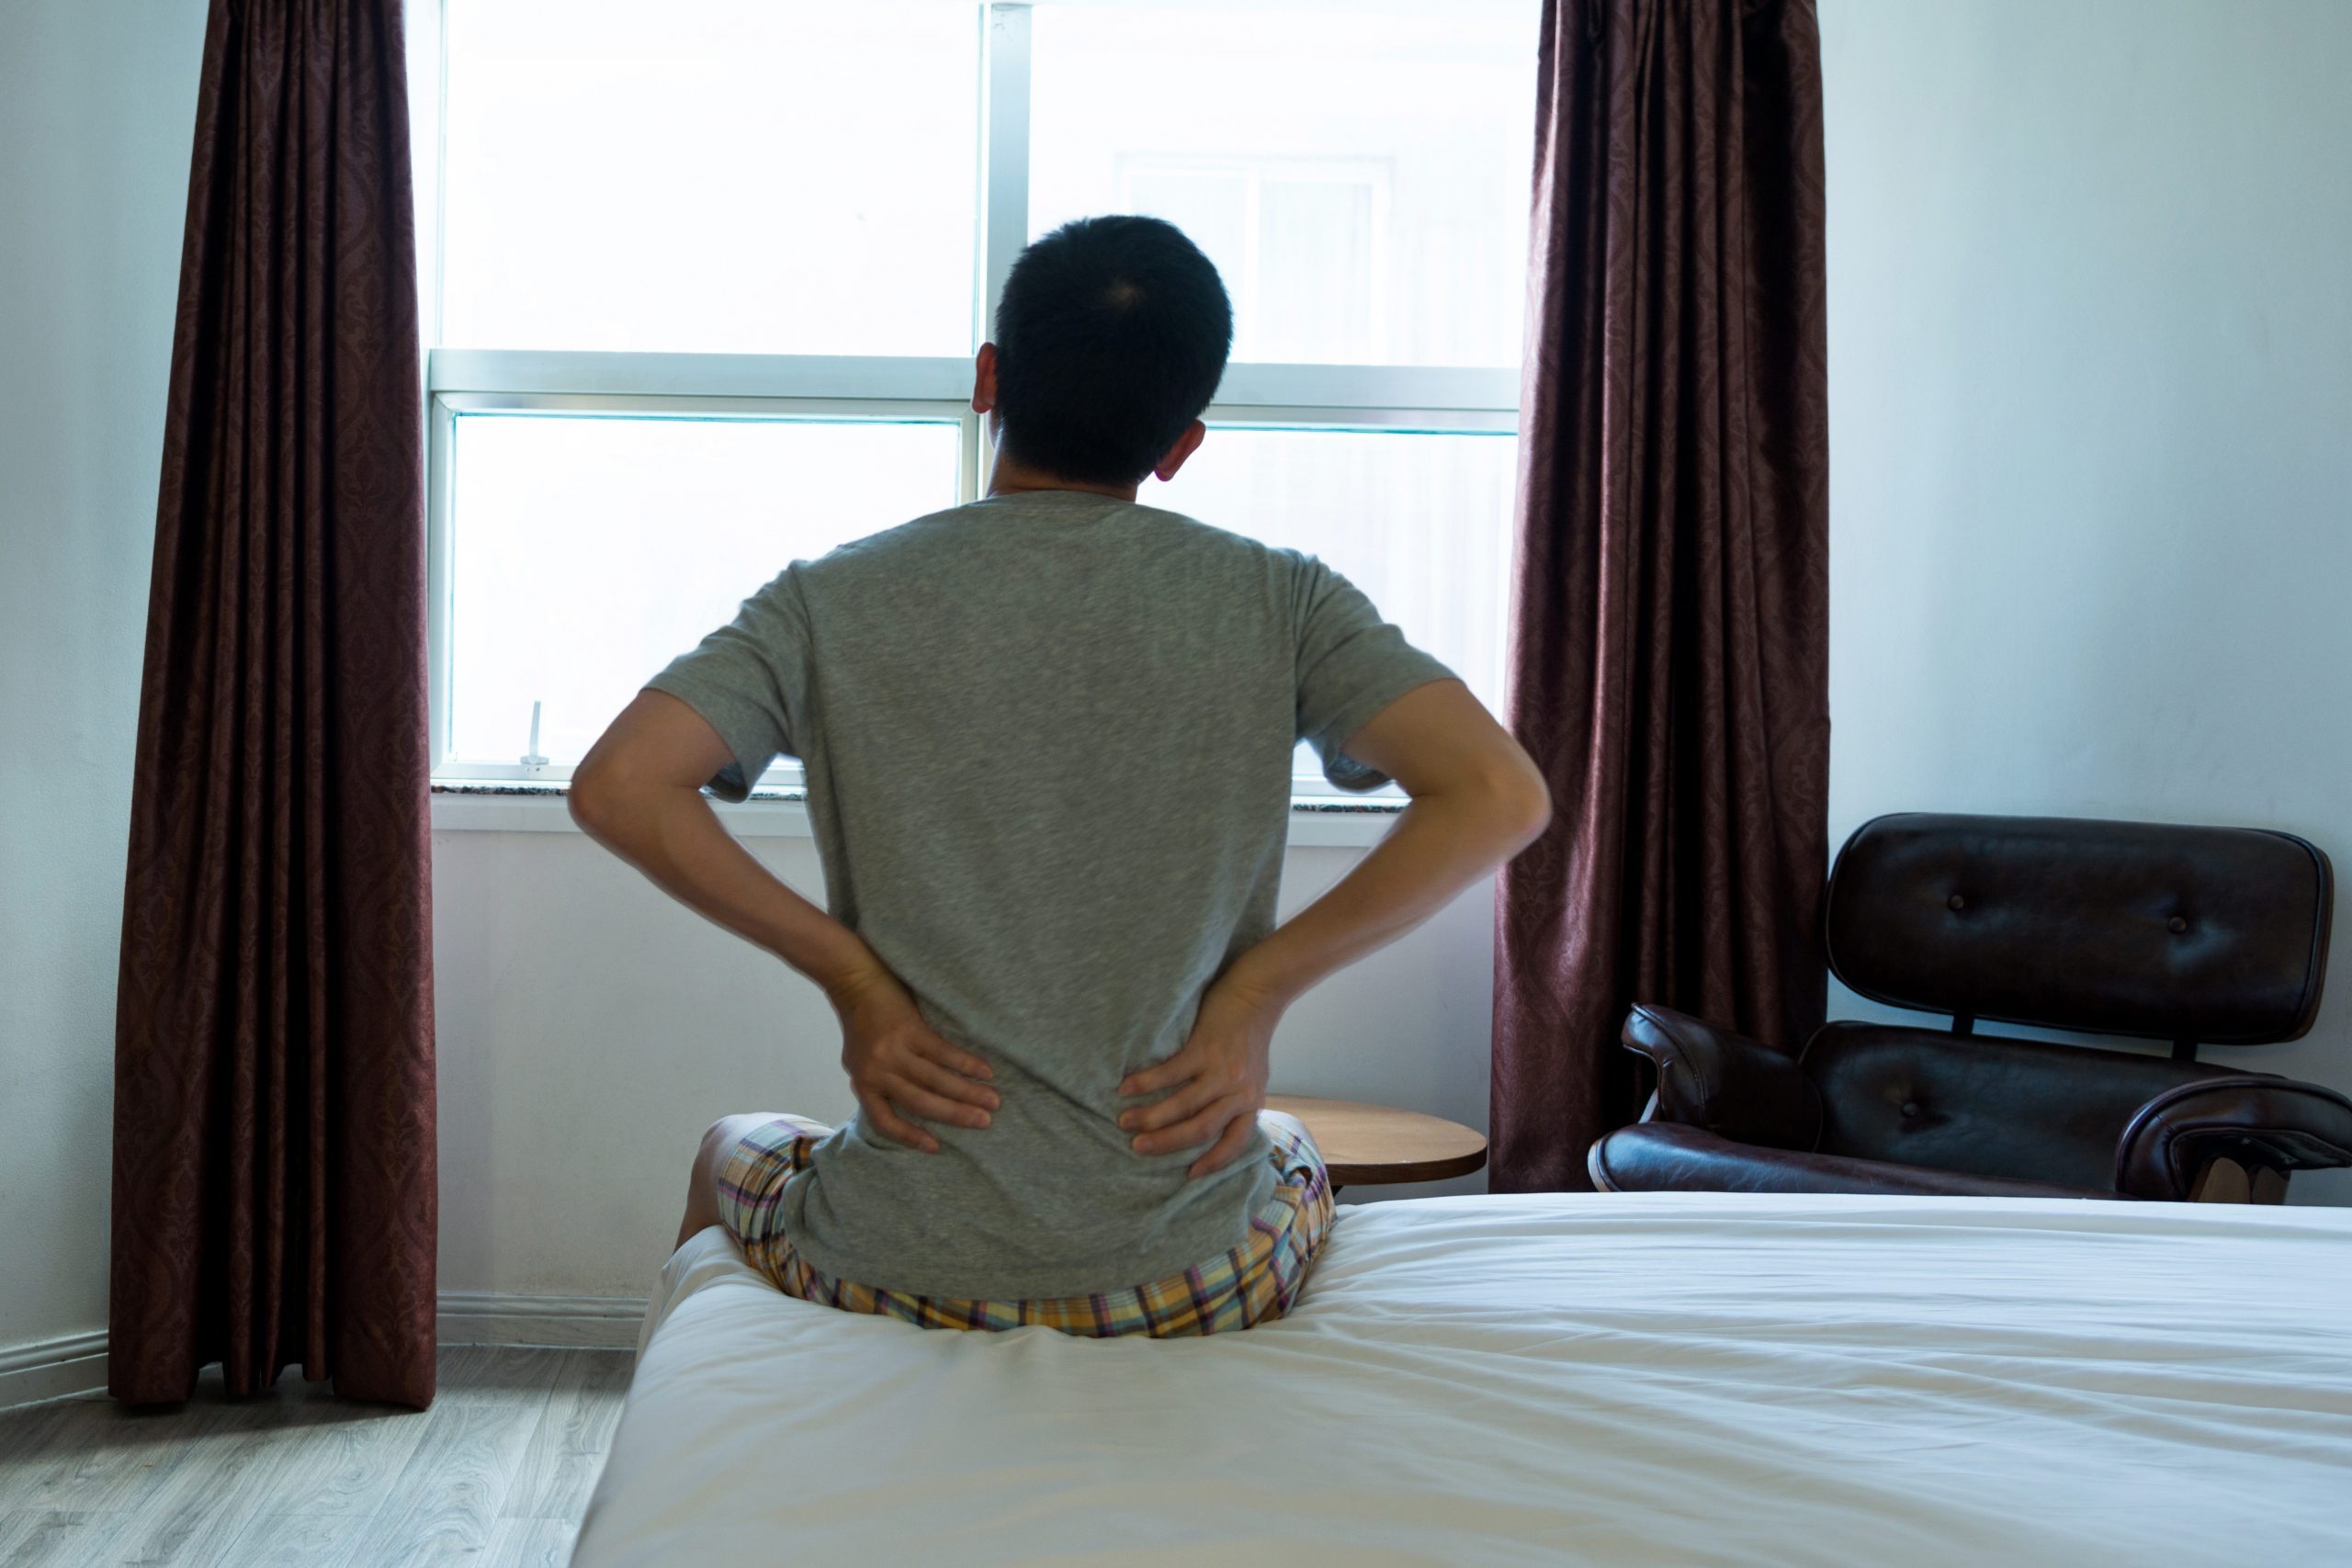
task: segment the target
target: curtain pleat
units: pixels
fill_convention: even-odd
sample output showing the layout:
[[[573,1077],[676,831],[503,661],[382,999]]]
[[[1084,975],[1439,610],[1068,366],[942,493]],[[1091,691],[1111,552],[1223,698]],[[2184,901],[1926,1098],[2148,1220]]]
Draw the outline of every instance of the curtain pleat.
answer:
[[[1817,932],[1826,848],[1827,467],[1823,168],[1818,29],[1811,0],[1551,0],[1543,12],[1509,722],[1551,783],[1555,824],[1501,874],[1498,896],[1490,1182],[1497,1191],[1582,1189],[1589,1145],[1640,1113],[1648,1068],[1617,1043],[1625,1011],[1637,999],[1693,1011],[1775,1043],[1793,1043],[1820,1021],[1826,984]]]
[[[288,1364],[351,1396],[422,1406],[434,1395],[436,1189],[431,974],[421,381],[404,61],[399,0],[214,0],[204,48],[165,432],[136,763],[118,1005],[110,1310],[110,1393],[132,1404],[185,1400],[202,1367],[218,1361],[232,1395],[267,1388]]]

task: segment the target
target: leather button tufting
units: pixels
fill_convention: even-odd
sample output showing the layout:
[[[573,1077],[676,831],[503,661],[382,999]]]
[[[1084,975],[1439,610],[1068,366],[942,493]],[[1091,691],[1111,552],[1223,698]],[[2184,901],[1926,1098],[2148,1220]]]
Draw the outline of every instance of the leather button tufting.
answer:
[[[1901,1108],[1901,1115],[1906,1119],[1915,1119],[1920,1114],[1920,1108],[1916,1101],[1905,1101]]]
[[[2175,934],[2186,933],[2189,924],[2184,916],[2175,915],[2167,920],[2167,930]]]
[[[1947,900],[1948,908],[1955,912],[1962,911],[1966,907],[1966,901],[1962,895],[1954,892]]]

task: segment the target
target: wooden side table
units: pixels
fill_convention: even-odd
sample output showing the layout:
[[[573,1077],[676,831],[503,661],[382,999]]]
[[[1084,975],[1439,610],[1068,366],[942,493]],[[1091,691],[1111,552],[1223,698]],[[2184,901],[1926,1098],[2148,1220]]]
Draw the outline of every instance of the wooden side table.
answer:
[[[1288,1095],[1268,1095],[1265,1108],[1292,1114],[1306,1125],[1324,1156],[1335,1194],[1343,1186],[1433,1181],[1471,1173],[1484,1167],[1487,1159],[1487,1139],[1474,1129],[1429,1114],[1347,1100]]]

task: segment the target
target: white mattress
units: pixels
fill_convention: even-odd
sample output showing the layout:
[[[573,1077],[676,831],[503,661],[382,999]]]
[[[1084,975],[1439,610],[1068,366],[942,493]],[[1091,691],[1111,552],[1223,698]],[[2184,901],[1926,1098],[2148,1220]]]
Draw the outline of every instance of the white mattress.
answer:
[[[1282,1323],[1212,1339],[1087,1341],[1036,1328],[997,1334],[928,1331],[788,1300],[751,1271],[718,1229],[693,1238],[664,1268],[633,1386],[573,1561],[581,1567],[760,1562],[1398,1564],[1445,1563],[2352,1563],[2352,1211],[2075,1201],[1657,1194],[1462,1198],[1345,1207],[1300,1308]]]

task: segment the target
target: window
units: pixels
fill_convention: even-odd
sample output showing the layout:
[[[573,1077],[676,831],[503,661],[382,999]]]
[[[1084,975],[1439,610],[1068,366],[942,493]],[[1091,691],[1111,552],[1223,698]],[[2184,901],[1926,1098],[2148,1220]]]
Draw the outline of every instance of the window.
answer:
[[[1512,367],[1519,360],[1538,23],[1535,6],[1430,3],[1352,11],[1332,5],[1267,6],[1245,10],[1147,5],[1038,5],[1033,13],[1031,207],[1036,232],[1092,211],[1151,211],[1182,226],[1217,265],[1237,301],[1237,360]]]
[[[944,5],[780,5],[774,0],[447,0],[441,344],[462,348],[906,355],[967,353],[978,194],[974,179],[981,38],[966,8]]]
[[[795,558],[819,556],[839,544],[956,502],[961,434],[954,419],[845,419],[469,412],[456,413],[449,441],[468,525],[450,539],[451,667],[467,677],[452,686],[447,716],[452,758],[501,758],[527,729],[537,704],[545,713],[536,749],[548,757],[577,760],[652,671],[734,615],[738,602]]]
[[[560,780],[643,680],[789,561],[978,494],[987,465],[983,423],[968,410],[971,363],[1010,261],[1027,240],[1080,214],[1141,210],[1175,220],[1216,260],[1237,303],[1235,359],[1207,415],[1213,436],[1170,485],[1148,481],[1142,499],[1328,558],[1493,705],[1500,706],[1538,0],[1264,0],[1223,6],[885,0],[827,7],[739,0],[442,0],[440,91],[423,74],[416,122],[438,151],[427,218],[434,765],[436,780]],[[1329,792],[1311,758],[1301,755],[1299,792]],[[795,785],[798,769],[781,761],[763,784]]]
[[[1226,426],[1160,491],[1164,505],[1272,543],[1304,550],[1333,562],[1417,642],[1447,661],[1488,705],[1498,708],[1505,650],[1498,632],[1508,592],[1516,444],[1506,432],[1374,432],[1323,428]]]

